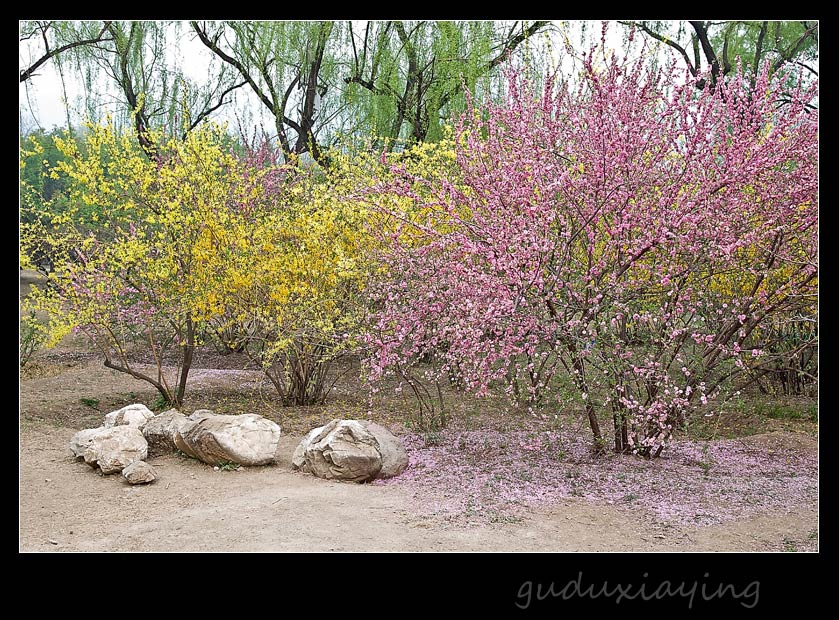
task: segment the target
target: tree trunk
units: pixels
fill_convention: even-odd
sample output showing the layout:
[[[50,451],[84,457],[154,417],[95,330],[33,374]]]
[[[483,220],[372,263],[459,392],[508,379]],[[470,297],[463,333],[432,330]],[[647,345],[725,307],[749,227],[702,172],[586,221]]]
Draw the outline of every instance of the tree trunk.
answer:
[[[195,345],[194,338],[194,328],[192,320],[188,317],[187,322],[187,330],[186,343],[184,347],[183,360],[177,390],[174,399],[170,399],[170,404],[174,407],[178,408],[182,405],[185,394],[188,375],[193,361]]]
[[[587,399],[586,406],[586,412],[588,420],[595,442],[596,447],[599,452],[603,447],[603,438],[602,433],[593,404]],[[575,382],[579,391],[587,396],[589,392],[584,373],[584,366],[582,360],[579,356],[575,356],[573,363],[573,367],[578,372],[575,376]]]

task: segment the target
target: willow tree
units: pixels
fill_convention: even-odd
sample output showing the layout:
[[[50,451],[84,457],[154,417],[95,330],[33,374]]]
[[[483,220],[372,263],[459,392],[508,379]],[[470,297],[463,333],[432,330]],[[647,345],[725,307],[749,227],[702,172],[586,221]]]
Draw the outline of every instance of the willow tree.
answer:
[[[764,62],[768,62],[773,71],[785,65],[790,69],[817,76],[818,44],[818,22],[814,21],[706,21],[669,22],[657,21],[622,22],[626,26],[637,30],[645,36],[667,46],[679,56],[694,76],[701,75],[707,68],[708,76],[695,82],[700,89],[708,85],[712,88],[722,79],[736,71],[738,60],[749,69],[748,76],[753,88],[760,68]]]
[[[27,101],[30,97],[30,88],[35,78],[39,77],[46,67],[54,65],[58,73],[65,102],[65,116],[68,131],[72,130],[72,125],[69,107],[67,103],[67,92],[63,59],[75,50],[78,54],[79,48],[105,43],[113,38],[108,29],[111,22],[78,22],[46,20],[20,21],[19,30],[19,43],[20,83],[24,85]]]
[[[332,37],[335,24],[329,21],[317,22],[194,22],[190,24],[202,43],[226,64],[235,69],[274,119],[278,142],[285,156],[309,152],[316,159],[320,159],[319,133],[335,111],[323,106],[327,93],[332,94],[337,65],[337,56]]]
[[[278,142],[286,155],[310,152],[315,159],[321,159],[323,148],[342,135],[372,134],[381,138],[404,138],[415,142],[439,139],[441,123],[465,107],[464,92],[489,92],[501,64],[549,26],[548,22],[369,21],[365,22],[191,22],[201,41],[219,58],[236,69],[274,120]]]
[[[100,117],[103,102],[116,101],[115,115],[118,122],[133,124],[140,144],[147,156],[155,159],[156,153],[147,133],[153,128],[164,128],[168,131],[185,135],[227,102],[227,94],[245,84],[234,80],[236,73],[219,62],[211,62],[206,80],[199,84],[187,77],[172,53],[173,43],[181,35],[182,22],[147,21],[57,22],[22,22],[20,29],[21,48],[28,50],[21,73],[21,82],[33,79],[48,60],[55,61],[63,79],[63,71],[68,70],[84,87],[85,115],[94,120]]]
[[[100,22],[78,22],[37,20],[21,21],[19,32],[19,43],[31,42],[39,44],[28,48],[28,54],[22,54],[23,64],[20,69],[20,82],[22,83],[35,77],[43,65],[52,59],[59,58],[61,54],[79,47],[103,43],[113,38],[109,31],[110,21]]]
[[[518,22],[386,21],[360,25],[348,23],[345,30],[351,54],[345,77],[344,98],[356,112],[354,130],[391,138],[406,138],[413,142],[440,139],[440,125],[465,107],[465,93],[489,92],[498,73],[496,69],[532,37],[548,28],[549,21]]]

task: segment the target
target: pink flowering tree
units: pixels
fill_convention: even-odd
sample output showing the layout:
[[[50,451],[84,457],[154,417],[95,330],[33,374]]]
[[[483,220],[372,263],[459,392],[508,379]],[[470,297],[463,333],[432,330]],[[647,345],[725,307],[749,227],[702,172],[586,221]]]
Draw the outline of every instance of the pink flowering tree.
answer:
[[[370,362],[373,378],[432,359],[425,371],[431,378],[456,375],[465,388],[482,395],[496,384],[529,406],[544,405],[549,395],[584,409],[598,450],[611,434],[615,451],[658,457],[677,426],[688,419],[692,411],[751,373],[762,355],[761,329],[813,303],[817,279],[817,136],[816,85],[806,88],[763,72],[753,85],[739,73],[714,89],[695,90],[695,78],[680,72],[614,58],[595,63],[590,53],[576,85],[548,79],[542,90],[511,73],[505,102],[472,104],[456,126],[457,182],[429,181],[394,167],[395,178],[381,186],[381,197],[398,194],[420,218],[408,217],[383,198],[377,201],[396,227],[386,228],[383,279],[374,290],[368,339],[373,351]],[[558,385],[574,386],[559,395]]]

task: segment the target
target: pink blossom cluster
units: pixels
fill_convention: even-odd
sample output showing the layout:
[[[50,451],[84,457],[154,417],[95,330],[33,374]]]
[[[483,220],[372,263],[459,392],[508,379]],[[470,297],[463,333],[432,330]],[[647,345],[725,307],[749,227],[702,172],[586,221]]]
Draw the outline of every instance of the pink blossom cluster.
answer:
[[[541,89],[511,71],[505,102],[472,103],[456,125],[456,157],[461,179],[433,183],[394,167],[395,179],[383,183],[377,191],[409,201],[412,220],[385,198],[377,203],[400,226],[376,231],[387,247],[382,257],[388,275],[373,288],[368,334],[372,378],[424,362],[427,378],[452,378],[479,396],[498,384],[513,398],[534,404],[569,398],[556,393],[557,373],[569,378],[585,407],[595,440],[601,444],[613,433],[615,450],[656,457],[693,408],[706,403],[760,355],[759,327],[796,308],[813,290],[816,278],[818,159],[818,114],[813,106],[817,85],[805,88],[764,70],[753,84],[740,73],[715,88],[696,89],[696,78],[674,68],[652,69],[642,60],[595,63],[591,54],[576,85],[550,76]],[[611,415],[613,429],[601,430],[597,411]]]

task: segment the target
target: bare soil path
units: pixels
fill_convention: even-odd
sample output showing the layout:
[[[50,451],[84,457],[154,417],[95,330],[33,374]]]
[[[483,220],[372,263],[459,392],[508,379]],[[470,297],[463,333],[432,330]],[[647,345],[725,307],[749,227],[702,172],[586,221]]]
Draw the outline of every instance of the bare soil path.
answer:
[[[76,429],[23,419],[20,440],[20,548],[24,551],[551,551],[725,551],[816,550],[818,515],[814,505],[785,514],[760,514],[747,519],[711,526],[669,527],[651,522],[646,513],[635,508],[600,505],[575,498],[546,508],[532,510],[519,522],[463,526],[416,514],[409,494],[397,485],[362,485],[328,482],[290,470],[290,456],[300,436],[283,436],[278,451],[280,461],[276,466],[220,472],[199,462],[172,455],[150,460],[161,476],[153,485],[131,487],[119,476],[102,477],[82,462],[75,461],[65,446]]]

